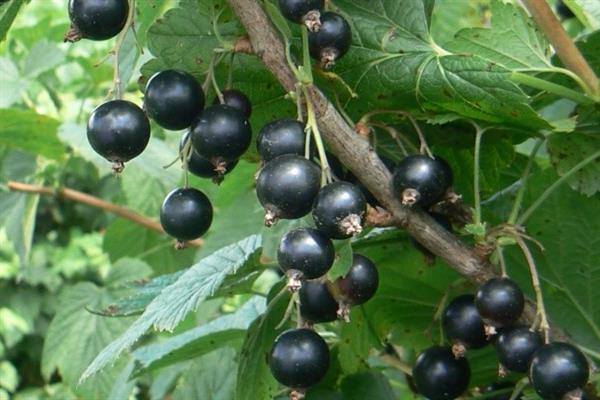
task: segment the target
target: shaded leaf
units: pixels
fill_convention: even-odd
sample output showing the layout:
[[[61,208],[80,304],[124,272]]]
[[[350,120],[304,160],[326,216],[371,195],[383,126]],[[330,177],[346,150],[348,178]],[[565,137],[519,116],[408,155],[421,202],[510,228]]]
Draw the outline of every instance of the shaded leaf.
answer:
[[[11,147],[15,147],[33,154],[38,154],[53,159],[59,159],[63,157],[64,151],[64,147],[57,137],[57,130],[59,122],[52,118],[38,114],[33,111],[28,110],[6,109],[0,109],[0,143]]]

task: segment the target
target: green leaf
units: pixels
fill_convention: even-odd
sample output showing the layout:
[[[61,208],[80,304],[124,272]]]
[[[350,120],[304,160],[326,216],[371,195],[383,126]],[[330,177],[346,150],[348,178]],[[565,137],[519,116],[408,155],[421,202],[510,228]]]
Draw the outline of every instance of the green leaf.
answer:
[[[463,53],[475,55],[513,70],[532,69],[553,69],[550,60],[550,50],[549,45],[543,34],[538,30],[522,8],[513,4],[505,4],[498,0],[492,0],[491,5],[491,28],[467,28],[457,33],[455,40],[447,44],[448,50],[457,53]]]
[[[344,400],[359,400],[366,399],[389,400],[394,400],[396,397],[388,380],[381,372],[373,371],[373,370],[358,374],[346,376],[341,384]]]
[[[216,400],[233,400],[236,384],[236,375],[231,372],[236,369],[236,355],[234,350],[226,348],[221,348],[194,360],[189,366],[180,379],[172,395],[173,400],[205,399]]]
[[[486,21],[486,12],[488,9],[489,0],[462,1],[450,0],[436,0],[432,19],[431,34],[437,43],[443,46],[446,43],[454,39],[454,35],[460,30],[464,28],[483,26]]]
[[[423,2],[398,2],[394,0],[373,0],[367,5],[361,0],[341,0],[336,3],[345,14],[352,16],[353,32],[353,44],[348,55],[341,60],[335,70],[361,97],[348,103],[349,111],[359,115],[376,108],[393,109],[419,108],[438,113],[455,113],[464,117],[532,129],[549,128],[548,123],[541,119],[529,105],[529,99],[510,79],[511,71],[482,57],[458,53],[451,53],[435,44],[429,34],[428,14]]]
[[[114,360],[141,337],[151,326],[158,330],[173,330],[189,312],[194,310],[207,298],[215,293],[221,286],[228,275],[236,274],[243,266],[256,266],[256,257],[261,246],[260,236],[254,235],[222,249],[203,259],[186,270],[173,284],[162,290],[160,294],[150,303],[142,315],[117,339],[112,342],[102,350],[81,376],[80,381],[84,381]]]
[[[370,350],[373,344],[378,346],[378,343],[372,343],[372,333],[363,307],[354,307],[351,311],[350,322],[342,325],[340,334],[339,351],[338,358],[342,371],[346,374],[352,374],[369,368],[368,359]]]
[[[224,347],[241,342],[250,323],[266,310],[264,298],[254,297],[233,313],[222,316],[198,327],[156,343],[138,349],[132,354],[138,363],[138,373],[155,370],[179,362],[199,357],[213,350],[217,347]]]
[[[0,108],[8,108],[20,99],[21,91],[28,87],[28,82],[22,79],[20,75],[17,67],[11,59],[3,57],[0,57],[0,86],[2,89],[2,96],[0,96]]]
[[[530,244],[541,280],[545,303],[551,322],[562,328],[576,343],[600,352],[600,309],[596,306],[600,301],[600,293],[597,289],[597,282],[600,275],[600,249],[597,243],[597,234],[600,230],[600,220],[598,213],[600,206],[600,198],[596,196],[588,198],[563,185],[556,191],[531,215],[526,225],[527,233],[541,242],[545,249],[542,253],[535,245]],[[508,266],[511,277],[518,280],[521,286],[533,298],[528,270],[523,257],[514,245],[508,253]],[[549,168],[542,174],[537,174],[529,178],[524,203],[525,207],[537,199],[543,191],[558,178]]]
[[[348,271],[352,265],[352,248],[350,239],[343,241],[339,241],[335,243],[336,251],[336,257],[333,265],[327,274],[329,280],[333,281],[339,277],[345,276]]]
[[[108,275],[104,280],[104,283],[108,286],[120,286],[132,281],[144,279],[152,273],[152,270],[150,266],[141,260],[133,258],[123,258],[114,263],[111,268]]]
[[[43,39],[35,44],[29,51],[23,62],[23,75],[28,78],[35,78],[47,71],[51,70],[64,63],[65,59],[65,56],[62,50],[54,43],[50,43],[47,39]]]
[[[3,5],[5,7],[0,7],[0,42],[2,42],[6,37],[7,32],[14,21],[21,7],[25,4],[25,0],[10,0],[7,4]]]
[[[566,5],[570,8],[580,21],[582,21],[584,25],[592,30],[600,29],[600,3],[594,0],[563,0]]]
[[[276,329],[282,320],[290,298],[288,291],[283,291],[281,295],[275,296],[268,306],[266,313],[260,318],[254,321],[247,330],[247,334],[239,356],[237,375],[236,400],[272,400],[279,390],[279,385],[272,375],[268,363],[268,356],[275,338],[282,332],[283,328]],[[270,294],[282,290],[282,285],[275,285]]]
[[[6,361],[2,361],[0,364],[0,386],[10,392],[15,392],[19,383],[19,377],[18,373],[16,369],[10,362]]]
[[[90,398],[104,398],[108,395],[119,372],[118,366],[108,369],[94,379],[77,386],[77,381],[82,372],[88,364],[101,349],[118,335],[131,323],[131,319],[109,319],[89,313],[84,309],[88,307],[99,308],[111,301],[112,297],[108,291],[88,282],[82,282],[68,289],[61,295],[57,313],[50,324],[45,340],[42,358],[42,373],[47,380],[58,369],[62,378],[82,396]]]
[[[59,122],[52,118],[38,114],[33,111],[28,110],[6,109],[0,109],[0,143],[11,147],[15,147],[34,154],[38,154],[53,159],[62,159],[64,152],[64,147],[57,137],[57,130]]]

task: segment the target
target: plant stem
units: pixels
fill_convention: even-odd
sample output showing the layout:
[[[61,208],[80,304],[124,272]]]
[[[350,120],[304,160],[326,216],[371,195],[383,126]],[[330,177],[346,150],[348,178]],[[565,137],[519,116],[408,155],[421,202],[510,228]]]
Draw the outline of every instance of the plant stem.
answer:
[[[327,158],[324,145],[320,133],[314,110],[313,105],[308,94],[306,86],[302,84],[302,89],[306,103],[307,111],[307,128],[309,128],[313,135],[321,163],[322,175],[322,185],[332,182],[331,171]]]
[[[535,157],[542,144],[544,143],[545,139],[538,139],[532,150],[527,163],[526,167],[520,180],[521,182],[511,213],[508,220],[508,224],[514,224],[516,221],[521,208],[521,206],[531,168],[535,159]]]
[[[509,399],[510,400],[515,400],[519,398],[519,396],[525,387],[527,386],[529,382],[527,377],[525,377],[518,381]]]
[[[579,50],[563,28],[560,22],[556,17],[546,0],[521,0],[530,13],[535,22],[546,36],[554,48],[558,56],[567,68],[579,76],[586,84],[592,93],[599,94],[599,83],[598,78],[593,71]]]
[[[123,44],[128,31],[133,26],[135,14],[135,0],[129,0],[129,10],[127,18],[124,26],[117,37],[115,44],[111,52],[114,56],[113,77],[113,87],[110,94],[114,96],[117,100],[122,98],[121,80],[120,77],[119,65],[119,55],[121,48]],[[136,34],[132,32],[134,35]]]
[[[307,84],[313,84],[312,67],[309,51],[308,30],[305,25],[301,27],[302,39],[302,44],[303,68],[302,72],[304,76],[302,83]]]
[[[8,181],[7,186],[10,190],[27,193],[51,196],[73,201],[91,206],[111,213],[135,223],[155,232],[160,233],[165,233],[160,223],[146,217],[126,208],[119,206],[82,192],[68,188],[53,188],[28,184],[14,181]],[[203,243],[202,239],[197,239],[192,241],[186,242],[186,246],[200,247]]]
[[[480,184],[480,153],[481,143],[482,137],[485,131],[475,124],[476,131],[474,151],[474,172],[473,176],[474,192],[474,207],[475,207],[473,219],[474,219],[474,225],[480,226],[482,222],[481,211]],[[480,236],[478,240],[482,239]]]
[[[594,100],[584,94],[554,83],[520,72],[513,71],[511,75],[511,80],[519,83],[563,97],[567,98],[579,104],[595,104]]]
[[[521,249],[526,259],[528,265],[535,294],[537,311],[536,316],[540,318],[540,322],[539,327],[544,336],[545,343],[549,343],[550,339],[549,331],[550,329],[547,318],[539,276],[532,254],[524,241],[519,235],[514,235],[514,238],[517,244]]]
[[[537,199],[521,216],[517,221],[517,224],[523,225],[530,216],[557,188],[580,170],[595,160],[600,157],[600,151],[595,152],[595,153],[583,160],[572,168],[570,170],[557,180],[540,195]]]

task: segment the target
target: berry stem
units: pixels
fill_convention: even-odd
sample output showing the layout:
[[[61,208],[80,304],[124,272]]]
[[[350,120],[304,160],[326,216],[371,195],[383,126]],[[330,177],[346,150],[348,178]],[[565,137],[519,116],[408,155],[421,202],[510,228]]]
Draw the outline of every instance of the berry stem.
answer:
[[[515,385],[515,387],[509,399],[510,400],[514,400],[518,399],[520,395],[523,390],[529,383],[529,381],[527,377],[525,377],[518,381]]]
[[[182,149],[181,150],[180,155],[182,162],[182,167],[184,171],[184,187],[187,188],[189,187],[189,159],[191,155],[192,150],[191,141],[189,134]]]
[[[219,52],[215,51],[212,55],[207,68],[207,74],[203,83],[202,88],[206,95],[211,84],[212,84],[214,72],[215,67],[219,64],[224,56],[224,54]]]
[[[480,128],[477,124],[474,124],[476,129],[474,152],[474,171],[473,175],[474,195],[474,207],[473,224],[476,226],[480,226],[482,222],[481,215],[481,208],[480,185],[480,153],[482,137],[485,131],[485,130]],[[475,238],[479,243],[484,237],[479,236]]]
[[[538,139],[535,144],[530,154],[527,165],[520,180],[520,187],[514,202],[512,210],[508,220],[508,224],[515,224],[516,221],[521,208],[522,202],[530,173],[531,169],[537,153],[543,143],[544,143],[545,139]]]
[[[565,87],[521,72],[513,71],[511,75],[511,80],[518,83],[531,87],[535,89],[542,90],[555,95],[569,99],[579,104],[595,104],[595,100],[586,95],[571,89]]]
[[[8,181],[7,186],[10,190],[20,192],[50,196],[73,201],[103,210],[111,213],[144,227],[145,228],[158,233],[165,233],[160,223],[146,217],[126,208],[119,206],[82,192],[72,189],[64,187],[58,188],[53,188],[28,184],[14,181]],[[199,239],[187,242],[187,246],[200,247],[203,243],[202,239]]]
[[[557,180],[540,195],[537,199],[517,220],[517,224],[523,225],[525,222],[538,207],[559,187],[566,181],[574,175],[580,170],[592,162],[600,157],[600,151],[597,151],[590,156],[583,160],[572,168],[561,177]]]
[[[312,68],[310,56],[309,52],[308,29],[304,26],[301,27],[302,39],[302,63],[303,61],[302,70],[302,77],[301,82],[305,84],[312,84],[313,82]]]
[[[110,92],[109,97],[111,96],[116,99],[122,99],[122,82],[121,82],[119,66],[120,66],[119,59],[120,52],[129,28],[133,27],[135,15],[135,0],[129,0],[129,10],[125,24],[117,38],[114,46],[110,53],[114,56],[113,75],[113,87]],[[135,32],[131,33],[135,36]],[[135,38],[136,42],[137,44],[137,38]]]
[[[310,129],[316,144],[321,164],[322,174],[322,186],[333,181],[324,146],[320,133],[313,106],[308,93],[306,85],[302,85],[302,90],[306,102],[307,112],[307,129]]]
[[[295,87],[295,97],[297,112],[297,120],[303,123],[304,119],[302,103],[302,95],[301,84],[298,82]]]
[[[389,134],[394,140],[402,152],[405,157],[409,155],[409,154],[406,148],[403,144],[403,141],[412,147],[413,150],[416,150],[416,147],[402,134],[396,129],[390,126],[380,123],[374,123],[370,123],[371,126],[380,128],[384,130],[389,133]],[[402,138],[402,140],[399,139]]]
[[[533,257],[528,247],[523,239],[518,235],[514,235],[515,241],[522,251],[526,259],[529,269],[531,277],[533,289],[534,289],[536,300],[536,320],[539,316],[539,329],[542,331],[545,343],[549,343],[550,339],[550,327],[547,318],[539,276]],[[535,322],[534,320],[534,325],[538,325]],[[532,329],[536,328],[532,325]]]

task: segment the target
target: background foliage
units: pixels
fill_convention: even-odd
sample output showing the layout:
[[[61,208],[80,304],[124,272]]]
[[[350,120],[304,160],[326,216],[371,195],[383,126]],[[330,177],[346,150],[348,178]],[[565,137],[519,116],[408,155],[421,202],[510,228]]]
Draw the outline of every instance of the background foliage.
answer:
[[[262,227],[262,211],[252,188],[258,160],[253,148],[220,187],[192,177],[192,186],[203,189],[215,206],[215,218],[201,248],[175,251],[169,238],[86,206],[56,198],[12,193],[5,187],[8,180],[78,189],[155,219],[165,194],[183,182],[179,165],[164,169],[176,156],[179,135],[152,125],[152,139],[145,153],[130,163],[121,177],[111,176],[108,164],[91,150],[85,136],[85,123],[91,110],[105,99],[112,84],[112,58],[104,59],[113,42],[60,43],[70,23],[62,0],[8,0],[0,10],[0,86],[0,280],[0,399],[151,398],[269,399],[282,394],[263,359],[278,331],[288,298],[274,296],[282,287],[274,263],[274,249],[281,235],[299,222],[282,222],[270,231]],[[580,93],[580,87],[561,70],[547,43],[522,10],[509,1],[485,0],[402,2],[390,0],[336,0],[334,7],[350,19],[354,35],[352,51],[334,69],[358,97],[326,75],[316,72],[318,84],[355,121],[372,109],[402,109],[417,117],[434,152],[448,160],[456,174],[455,190],[472,206],[475,131],[466,118],[490,128],[483,137],[480,173],[484,220],[489,226],[506,221],[534,140],[541,133],[545,138],[526,188],[524,207],[531,205],[545,189],[576,164],[600,149],[600,115],[598,105],[516,84],[514,73],[531,74]],[[399,347],[403,361],[410,365],[418,351],[439,340],[439,330],[433,317],[442,297],[475,290],[440,260],[428,266],[407,235],[399,231],[375,229],[349,243],[339,243],[336,272],[345,271],[352,249],[373,258],[378,267],[382,283],[374,300],[352,310],[350,324],[337,322],[317,328],[331,345],[333,365],[324,381],[308,394],[309,399],[407,398],[411,392],[407,378],[381,358],[388,342]],[[597,360],[600,353],[600,194],[600,165],[596,161],[567,180],[526,222],[527,231],[546,248],[535,253],[551,319]],[[220,38],[229,43],[244,32],[221,0],[138,0],[136,25],[143,55],[129,32],[120,54],[120,70],[127,98],[141,104],[143,84],[153,72],[172,67],[186,70],[202,81],[214,48],[222,46],[212,27],[218,17]],[[231,67],[233,85],[253,99],[253,133],[271,119],[294,115],[294,105],[255,57],[237,54],[232,65],[225,61],[217,68],[217,78],[224,86]],[[600,7],[593,1],[565,0],[579,18],[564,23],[596,72],[600,74]],[[497,367],[494,353],[489,349],[469,353],[474,373],[472,387],[493,383]],[[524,257],[511,249],[507,255],[510,274],[532,295]],[[379,153],[398,161],[403,153],[385,131],[376,131],[373,137]],[[404,121],[382,117],[416,145],[418,140]],[[284,28],[297,51],[297,30],[292,26]],[[465,242],[473,241],[468,231],[460,231]]]

